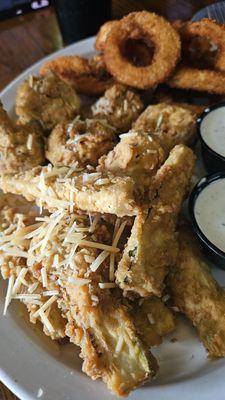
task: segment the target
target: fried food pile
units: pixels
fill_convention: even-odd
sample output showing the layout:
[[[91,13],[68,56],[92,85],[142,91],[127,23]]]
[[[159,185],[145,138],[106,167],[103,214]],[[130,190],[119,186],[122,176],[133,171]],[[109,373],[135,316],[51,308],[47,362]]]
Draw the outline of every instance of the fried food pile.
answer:
[[[210,76],[223,77],[223,27],[212,21],[189,22],[172,25],[161,17],[147,12],[130,13],[120,21],[108,21],[100,30],[96,39],[96,48],[101,53],[89,59],[75,55],[54,59],[42,65],[39,76],[30,76],[18,89],[15,104],[17,120],[13,121],[0,104],[0,188],[3,192],[0,198],[0,262],[2,278],[8,280],[4,311],[5,316],[12,301],[17,300],[25,304],[31,323],[41,325],[45,334],[58,342],[66,338],[80,348],[80,355],[83,360],[82,370],[93,379],[101,378],[112,392],[120,396],[126,396],[134,389],[155,376],[160,366],[152,353],[151,346],[159,346],[165,336],[176,329],[177,313],[184,313],[193,324],[210,357],[223,357],[225,353],[225,307],[224,292],[214,280],[186,222],[181,222],[182,206],[188,195],[196,157],[192,148],[196,140],[197,115],[203,106],[173,100],[174,90],[169,88],[169,99],[156,86],[163,81],[172,87],[189,88],[223,94],[225,85],[213,86]],[[185,66],[187,44],[194,37],[205,35],[222,47],[212,61],[213,70],[202,70]],[[212,50],[197,41],[197,46],[207,55]],[[146,97],[146,89],[151,89],[151,98]]]

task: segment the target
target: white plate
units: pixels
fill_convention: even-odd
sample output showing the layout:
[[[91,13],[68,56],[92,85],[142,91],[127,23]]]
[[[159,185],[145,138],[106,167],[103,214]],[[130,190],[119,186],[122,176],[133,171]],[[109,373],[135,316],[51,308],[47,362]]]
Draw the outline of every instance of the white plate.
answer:
[[[74,346],[68,345],[59,347],[41,333],[32,325],[24,319],[24,315],[18,307],[18,303],[14,303],[10,306],[6,317],[2,316],[6,285],[1,279],[0,310],[0,379],[19,397],[23,400],[32,400],[37,398],[39,387],[44,391],[41,399],[50,400],[97,400],[102,399],[107,400],[115,398],[108,391],[105,385],[100,381],[94,382],[81,372],[81,361],[78,356],[78,351]],[[186,321],[180,321],[178,330],[171,335],[179,340],[172,344],[169,338],[158,348],[153,348],[153,352],[159,360],[160,372],[155,380],[132,393],[129,398],[133,400],[173,400],[177,399],[188,400],[223,400],[225,391],[225,360],[209,361],[203,347],[200,343],[191,325]],[[18,86],[29,74],[38,72],[43,60],[27,70],[5,88],[1,94],[1,99],[6,109],[12,113],[15,99],[16,90]],[[46,58],[53,58],[57,55],[79,54],[88,55],[93,51],[93,37],[65,48]],[[213,272],[221,284],[225,285],[225,272],[215,268]]]

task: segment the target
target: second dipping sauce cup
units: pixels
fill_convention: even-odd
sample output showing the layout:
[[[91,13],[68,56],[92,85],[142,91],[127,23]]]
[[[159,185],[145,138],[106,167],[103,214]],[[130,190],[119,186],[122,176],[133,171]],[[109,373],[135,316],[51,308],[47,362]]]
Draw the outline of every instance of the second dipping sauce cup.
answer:
[[[194,230],[199,239],[204,250],[209,259],[217,265],[224,269],[225,269],[225,172],[220,172],[218,173],[209,175],[201,179],[194,188],[191,193],[189,200],[189,212]]]

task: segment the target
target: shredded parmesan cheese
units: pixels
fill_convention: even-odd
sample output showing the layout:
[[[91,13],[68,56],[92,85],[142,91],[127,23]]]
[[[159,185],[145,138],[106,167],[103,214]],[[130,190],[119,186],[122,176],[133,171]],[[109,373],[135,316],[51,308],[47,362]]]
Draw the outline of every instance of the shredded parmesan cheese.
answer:
[[[48,318],[43,310],[40,309],[39,312],[39,314],[41,318],[42,322],[50,333],[53,333],[54,331],[54,329]]]
[[[89,230],[90,233],[93,233],[95,230],[98,223],[100,219],[100,217],[98,214],[97,217],[96,215],[91,223]]]
[[[126,221],[122,222],[120,226],[117,231],[117,225],[119,221],[117,218],[114,231],[114,238],[112,244],[112,246],[116,247],[119,241],[125,227],[127,222]],[[112,281],[114,280],[115,276],[115,254],[111,252],[110,257],[109,276],[109,280]]]
[[[41,270],[41,274],[43,287],[47,287],[48,286],[48,282],[47,273],[46,267],[42,267]]]
[[[110,253],[107,251],[105,250],[101,252],[95,260],[95,261],[92,262],[90,266],[91,271],[95,272],[104,261],[109,255]]]
[[[28,287],[28,291],[29,293],[33,293],[37,288],[39,284],[39,282],[35,282]]]
[[[33,140],[33,136],[34,135],[30,134],[28,136],[26,145],[28,150],[30,151],[32,148]]]
[[[44,311],[43,312],[47,310],[57,299],[57,297],[55,296],[53,296],[49,298],[43,305],[43,306],[39,308],[40,309],[36,311],[33,316],[35,318],[37,318],[40,312],[40,311]]]
[[[121,351],[123,347],[124,343],[124,339],[122,335],[119,337],[119,338],[115,348],[115,353],[118,355]]]
[[[84,259],[86,262],[91,264],[92,263],[96,260],[95,259],[93,256],[86,255],[85,253],[84,258]]]
[[[148,313],[147,316],[148,319],[150,324],[153,324],[151,325],[155,324],[155,322],[154,318],[151,313]]]
[[[68,242],[71,243],[77,243],[77,244],[93,248],[95,248],[108,251],[109,252],[113,252],[115,253],[119,251],[120,249],[115,247],[103,244],[104,243],[92,242],[87,240],[83,240],[77,241],[76,238],[74,242],[73,239],[69,239]]]
[[[65,215],[65,211],[61,210],[58,216],[54,219],[52,221],[49,225],[48,229],[44,238],[41,244],[40,251],[42,255],[44,251],[47,244],[51,237],[51,235],[54,229],[60,221],[64,216]],[[52,217],[53,213],[51,216]]]
[[[107,178],[101,178],[95,181],[95,185],[102,186],[100,185],[105,185],[110,183],[110,180]]]
[[[23,282],[22,281],[28,271],[28,269],[24,267],[25,268],[22,268],[17,277],[15,283],[13,287],[12,292],[13,295],[17,294]]]
[[[43,296],[56,296],[60,293],[59,292],[58,290],[52,290],[48,291],[44,291],[43,293]]]
[[[111,253],[110,256],[109,274],[109,280],[112,281],[115,279],[115,253]]]
[[[59,266],[59,255],[57,254],[55,254],[53,260],[53,267],[57,269]]]
[[[7,309],[11,301],[12,297],[12,293],[14,282],[15,280],[14,275],[11,275],[8,282],[7,292],[6,295],[4,307],[3,315],[6,315]]]
[[[162,123],[163,119],[163,114],[160,114],[158,118],[156,126],[156,130],[159,129]]]
[[[125,222],[122,222],[116,234],[112,244],[113,247],[116,247],[119,241],[125,227],[127,223],[127,221],[123,221]]]
[[[106,283],[99,283],[99,287],[102,289],[108,289],[117,287],[118,286],[114,283],[110,282]]]

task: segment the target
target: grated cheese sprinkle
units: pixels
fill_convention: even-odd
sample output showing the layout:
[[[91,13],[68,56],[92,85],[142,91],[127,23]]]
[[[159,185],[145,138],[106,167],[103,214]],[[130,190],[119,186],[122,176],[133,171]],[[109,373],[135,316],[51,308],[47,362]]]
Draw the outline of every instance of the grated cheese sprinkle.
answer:
[[[84,258],[84,259],[86,262],[91,264],[92,263],[96,260],[95,259],[93,256],[86,255],[85,253]]]
[[[50,223],[46,233],[45,237],[41,243],[41,244],[40,251],[42,255],[44,251],[47,244],[51,237],[51,235],[54,229],[60,221],[64,216],[66,211],[60,210],[60,212],[58,216],[54,219],[53,215],[52,213],[51,217],[53,218],[52,222]]]
[[[20,288],[23,283],[23,281],[22,281],[28,271],[28,269],[24,267],[25,268],[22,268],[17,277],[15,283],[13,287],[12,292],[13,295],[17,294]]]
[[[49,332],[53,333],[54,331],[54,329],[48,318],[43,310],[40,309],[39,312],[39,314],[41,318],[42,322],[45,326]]]
[[[160,114],[158,118],[156,126],[156,130],[159,129],[162,123],[163,119],[163,114]]]
[[[39,284],[38,282],[35,282],[28,287],[28,291],[29,293],[33,293],[37,288]]]
[[[113,238],[112,246],[114,246],[116,247],[118,243],[123,232],[127,222],[126,221],[122,222],[120,226],[117,231],[117,227],[119,220],[117,219],[115,224],[114,233],[114,240]],[[115,276],[115,254],[111,252],[110,257],[109,276],[109,280],[112,281],[114,280]]]
[[[97,215],[97,217],[96,215],[91,223],[89,230],[90,233],[93,233],[95,230],[100,219],[100,215]]]
[[[95,272],[104,261],[109,255],[110,253],[107,251],[105,250],[101,252],[95,260],[95,261],[92,262],[90,266],[91,271]]]
[[[150,324],[152,325],[155,324],[155,320],[151,313],[148,313],[147,316],[148,319]]]
[[[122,335],[119,337],[119,338],[115,348],[115,353],[118,355],[121,351],[123,347],[124,343],[124,339]]]
[[[55,296],[50,297],[37,311],[36,311],[33,316],[35,318],[37,318],[40,312],[40,311],[44,311],[43,312],[47,310],[57,299],[57,297]]]
[[[114,283],[110,282],[106,283],[99,283],[99,287],[102,289],[106,289],[115,288],[118,286]]]
[[[33,136],[34,135],[30,134],[28,136],[26,145],[28,150],[31,150],[32,148],[33,140]]]
[[[105,250],[109,252],[113,252],[114,253],[119,252],[120,249],[119,248],[108,245],[102,244],[104,243],[92,242],[88,240],[84,240],[82,239],[79,241],[75,239],[74,241],[72,237],[71,239],[68,239],[68,242],[71,243],[76,243],[80,245],[83,245],[88,247],[95,248],[102,250]]]
[[[46,267],[42,267],[41,270],[41,274],[43,287],[47,287],[48,286],[48,282],[47,273]]]
[[[6,315],[7,310],[12,298],[12,292],[14,284],[14,280],[15,281],[14,275],[11,275],[8,282],[7,292],[6,295],[4,307],[3,315]]]
[[[59,295],[59,291],[57,290],[48,290],[50,291],[45,291],[43,292],[43,296],[55,296]]]

